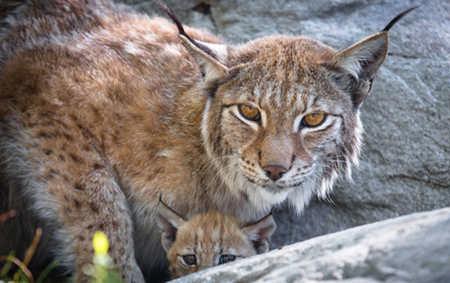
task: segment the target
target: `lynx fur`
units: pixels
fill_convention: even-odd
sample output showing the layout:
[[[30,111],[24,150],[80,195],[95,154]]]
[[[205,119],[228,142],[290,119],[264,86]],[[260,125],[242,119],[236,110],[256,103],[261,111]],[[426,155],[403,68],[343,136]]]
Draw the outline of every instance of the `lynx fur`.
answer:
[[[357,163],[361,140],[360,105],[369,93],[375,73],[386,57],[388,41],[387,29],[376,33],[339,52],[315,40],[299,36],[271,36],[257,39],[238,46],[227,45],[207,32],[174,24],[162,18],[150,18],[107,0],[29,0],[8,13],[0,31],[0,211],[19,207],[16,224],[3,227],[7,233],[0,233],[0,254],[12,250],[21,251],[20,239],[32,225],[42,225],[47,238],[41,244],[42,259],[57,259],[67,273],[75,276],[76,282],[89,282],[83,268],[92,261],[91,237],[96,230],[104,230],[111,242],[110,256],[126,282],[141,282],[155,278],[165,267],[164,253],[155,222],[158,196],[162,193],[169,205],[188,218],[194,214],[214,210],[231,215],[243,222],[255,221],[268,213],[274,206],[287,202],[300,213],[313,195],[326,197],[340,172],[350,173],[351,165]]]

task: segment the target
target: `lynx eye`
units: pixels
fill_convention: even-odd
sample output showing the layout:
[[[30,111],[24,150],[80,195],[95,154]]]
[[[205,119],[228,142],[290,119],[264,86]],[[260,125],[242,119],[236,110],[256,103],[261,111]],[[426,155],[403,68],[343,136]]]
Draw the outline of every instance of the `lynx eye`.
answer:
[[[317,127],[321,125],[325,120],[327,115],[323,112],[313,112],[315,113],[311,113],[304,116],[302,120],[301,125],[307,127]]]
[[[224,254],[220,256],[219,260],[219,264],[223,264],[228,262],[232,262],[232,261],[236,260],[236,256],[234,255],[228,254]]]
[[[239,104],[238,107],[239,113],[246,119],[251,121],[258,122],[260,121],[261,117],[259,110],[255,107],[250,106],[245,104]]]
[[[197,264],[197,262],[196,255],[192,255],[194,254],[190,255],[184,255],[183,254],[182,259],[184,263],[185,264],[189,266],[193,266]]]

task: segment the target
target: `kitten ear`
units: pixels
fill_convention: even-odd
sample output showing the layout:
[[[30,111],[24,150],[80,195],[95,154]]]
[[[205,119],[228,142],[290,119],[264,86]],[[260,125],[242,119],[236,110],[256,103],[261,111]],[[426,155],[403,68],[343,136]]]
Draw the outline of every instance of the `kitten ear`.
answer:
[[[323,64],[332,71],[332,77],[339,87],[352,94],[353,103],[355,108],[359,107],[363,101],[369,94],[372,86],[372,82],[376,73],[385,59],[388,51],[388,31],[394,24],[407,14],[418,7],[412,7],[400,13],[390,21],[382,31],[369,36],[347,48],[337,52],[330,61]]]
[[[252,241],[257,252],[259,254],[267,252],[269,249],[269,240],[272,235],[276,229],[276,224],[271,213],[256,222],[252,224],[246,226],[242,228],[243,232],[247,235],[248,239]]]
[[[224,63],[228,56],[228,46],[223,44],[208,43],[196,40],[190,37],[185,31],[183,26],[171,9],[159,1],[156,1],[160,7],[172,20],[178,28],[179,36],[185,46],[198,63],[202,72],[205,81],[211,81],[226,76],[230,69]]]
[[[160,196],[160,204],[156,221],[158,226],[162,230],[161,241],[162,245],[165,251],[167,252],[175,240],[177,231],[179,227],[183,225],[186,221],[178,214],[172,209],[163,202]]]

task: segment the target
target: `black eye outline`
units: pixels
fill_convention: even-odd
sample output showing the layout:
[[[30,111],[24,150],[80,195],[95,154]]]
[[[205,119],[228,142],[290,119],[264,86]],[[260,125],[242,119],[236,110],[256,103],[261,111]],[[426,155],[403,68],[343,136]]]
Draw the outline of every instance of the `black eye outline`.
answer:
[[[300,123],[300,128],[316,128],[320,126],[327,120],[328,114],[322,111],[316,111],[318,112],[309,113],[305,115],[302,119]],[[315,125],[312,126],[305,123],[305,119],[307,115],[319,114],[317,113],[322,113],[324,115],[322,120],[319,124]]]
[[[183,255],[181,256],[184,264],[188,265],[189,266],[193,266],[197,265],[197,259],[195,254],[186,254],[188,255]]]
[[[239,112],[241,116],[247,120],[259,123],[261,120],[261,114],[258,108],[247,104],[238,104],[237,107]],[[257,115],[254,117],[250,117],[244,114],[241,108],[242,107],[248,107],[256,110],[257,111]]]
[[[223,264],[234,261],[238,258],[234,255],[230,254],[223,254],[221,255],[220,255],[219,259],[219,263],[217,264],[221,265],[219,264]]]

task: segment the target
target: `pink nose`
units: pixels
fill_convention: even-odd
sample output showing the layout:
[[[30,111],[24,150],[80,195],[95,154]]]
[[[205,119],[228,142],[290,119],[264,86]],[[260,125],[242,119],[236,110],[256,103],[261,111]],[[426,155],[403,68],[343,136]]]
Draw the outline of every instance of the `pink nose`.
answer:
[[[266,174],[271,180],[276,181],[282,177],[284,173],[285,173],[289,170],[288,169],[282,166],[278,165],[268,165],[263,168]]]

